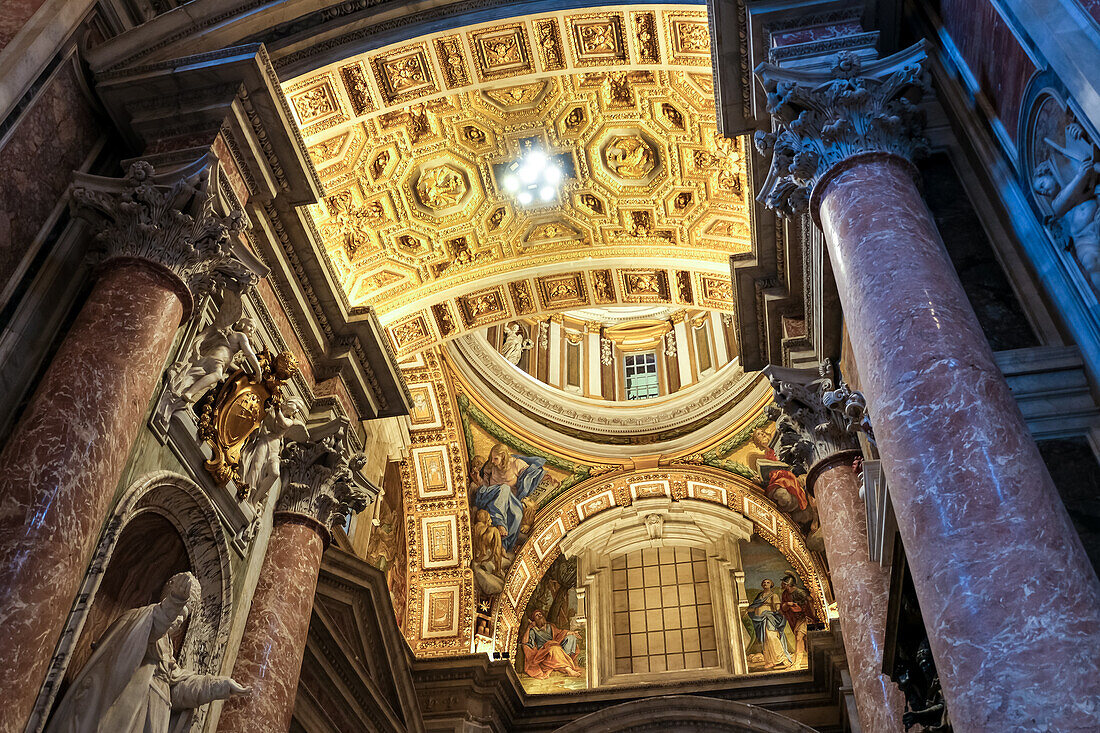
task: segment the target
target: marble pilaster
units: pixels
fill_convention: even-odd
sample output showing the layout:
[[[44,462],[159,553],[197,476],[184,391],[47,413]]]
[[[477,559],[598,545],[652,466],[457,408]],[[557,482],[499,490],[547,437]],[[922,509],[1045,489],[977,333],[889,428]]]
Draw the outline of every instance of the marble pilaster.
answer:
[[[288,442],[282,457],[282,491],[276,506],[274,524],[233,672],[234,679],[252,688],[252,694],[227,701],[217,728],[224,733],[287,731],[291,721],[321,561],[332,527],[342,523],[349,513],[361,512],[375,495],[360,473],[366,458],[349,450],[343,424],[331,423],[312,434],[309,442]]]
[[[884,468],[890,479],[892,501],[955,731],[1022,730],[1088,730],[1100,724],[1100,634],[1100,586],[954,271],[932,217],[919,193],[909,157],[921,148],[918,102],[925,89],[922,52],[917,48],[864,67],[842,56],[830,74],[786,71],[765,65],[758,68],[779,133],[761,137],[760,150],[774,153],[767,198],[783,214],[810,213],[822,226]]]
[[[769,410],[777,423],[780,457],[807,470],[807,490],[816,497],[833,587],[837,601],[854,698],[862,729],[876,733],[901,733],[904,701],[901,691],[882,671],[889,584],[888,572],[869,559],[866,515],[854,462],[861,456],[855,434],[871,430],[861,393],[850,390],[843,382],[834,385],[828,366],[818,371],[786,369],[769,366],[764,369],[775,391],[775,407]]]
[[[159,378],[176,331],[191,305],[190,289],[228,259],[227,244],[235,225],[213,214],[198,188],[156,184],[150,166],[137,162],[123,180],[79,178],[71,193],[76,214],[96,219],[101,262],[96,283],[0,454],[0,634],[0,685],[7,693],[0,711],[0,731],[22,729],[36,697],[151,396]]]

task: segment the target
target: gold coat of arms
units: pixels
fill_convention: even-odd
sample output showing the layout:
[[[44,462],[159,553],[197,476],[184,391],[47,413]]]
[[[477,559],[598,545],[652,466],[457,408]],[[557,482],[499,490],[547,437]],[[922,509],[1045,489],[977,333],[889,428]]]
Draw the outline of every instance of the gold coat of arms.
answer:
[[[260,427],[268,411],[287,399],[283,386],[300,369],[295,358],[288,350],[274,356],[267,348],[257,354],[262,373],[255,378],[244,369],[235,370],[195,406],[199,419],[198,435],[212,447],[212,458],[205,463],[205,467],[220,487],[225,487],[231,480],[237,484],[237,499],[244,502],[252,488],[243,481],[241,473],[241,453],[247,442]]]

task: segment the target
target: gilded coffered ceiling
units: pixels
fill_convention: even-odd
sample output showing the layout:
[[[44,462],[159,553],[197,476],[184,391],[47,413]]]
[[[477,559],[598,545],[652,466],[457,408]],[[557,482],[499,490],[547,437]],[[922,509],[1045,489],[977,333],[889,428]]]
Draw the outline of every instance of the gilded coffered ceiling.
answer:
[[[378,49],[287,82],[284,87],[326,189],[325,201],[310,208],[315,224],[351,304],[374,306],[399,356],[410,354],[455,335],[520,316],[609,304],[666,304],[732,310],[728,258],[751,248],[742,142],[717,135],[706,11],[689,7],[632,5],[534,15],[456,29]],[[532,149],[545,151],[565,172],[558,196],[548,204],[521,206],[502,187],[502,172]]]

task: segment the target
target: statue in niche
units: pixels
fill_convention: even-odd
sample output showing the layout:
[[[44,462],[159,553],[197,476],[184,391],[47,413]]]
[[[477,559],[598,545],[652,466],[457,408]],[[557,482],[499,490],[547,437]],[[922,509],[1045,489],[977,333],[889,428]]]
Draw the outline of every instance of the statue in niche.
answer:
[[[1066,239],[1067,248],[1072,247],[1094,290],[1100,295],[1100,203],[1098,199],[1100,180],[1100,165],[1097,161],[1097,150],[1080,124],[1074,121],[1065,126],[1065,145],[1060,145],[1047,136],[1043,140],[1051,153],[1036,166],[1032,183],[1035,192],[1049,200],[1052,211],[1052,231]],[[1060,162],[1055,153],[1062,157]]]
[[[308,441],[308,434],[300,418],[304,413],[304,405],[296,398],[288,398],[277,403],[264,419],[259,430],[251,437],[242,453],[242,483],[249,488],[248,494],[258,517],[262,514],[266,498],[275,481],[280,475],[280,456],[284,440]]]
[[[212,701],[250,693],[250,689],[227,677],[192,673],[177,664],[172,639],[200,603],[200,587],[194,575],[185,571],[174,576],[166,583],[162,602],[127,611],[115,621],[100,640],[92,657],[76,677],[49,724],[45,733],[165,733],[185,730],[190,721],[191,711]]]
[[[512,323],[505,326],[505,339],[500,351],[503,357],[510,363],[514,365],[519,365],[523,355],[524,351],[531,349],[534,345],[533,341],[525,336],[521,329],[520,325],[516,323]]]

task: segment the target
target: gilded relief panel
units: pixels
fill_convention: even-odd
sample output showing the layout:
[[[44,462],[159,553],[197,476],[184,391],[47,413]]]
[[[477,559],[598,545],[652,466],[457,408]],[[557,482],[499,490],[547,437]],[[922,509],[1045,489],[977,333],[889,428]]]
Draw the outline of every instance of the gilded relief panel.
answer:
[[[624,20],[621,13],[572,15],[566,17],[575,64],[580,67],[627,63],[628,53],[624,30]]]
[[[387,104],[392,104],[434,92],[438,89],[433,76],[428,49],[421,43],[400,48],[371,60],[377,82]]]
[[[480,81],[487,81],[529,73],[534,70],[525,24],[520,23],[509,23],[497,27],[468,33],[467,37],[474,50],[475,66]]]

